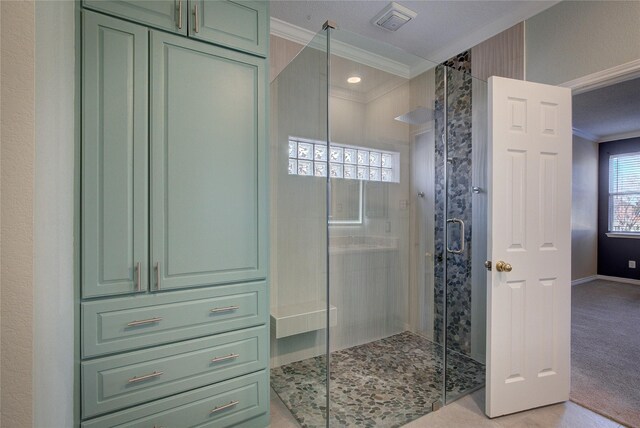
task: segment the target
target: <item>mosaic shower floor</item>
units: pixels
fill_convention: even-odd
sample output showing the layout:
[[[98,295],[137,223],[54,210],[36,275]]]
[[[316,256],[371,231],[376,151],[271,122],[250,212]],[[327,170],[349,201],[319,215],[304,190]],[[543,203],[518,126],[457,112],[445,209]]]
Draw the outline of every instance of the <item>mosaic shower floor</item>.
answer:
[[[331,353],[331,427],[357,426],[393,428],[401,426],[430,412],[434,402],[441,399],[442,381],[442,347],[414,333],[404,332],[383,339]],[[325,385],[326,381],[325,356],[320,356],[282,366],[271,370],[271,386],[303,427],[314,428],[325,427],[324,415],[326,408]],[[447,395],[456,397],[484,385],[484,365],[458,353],[448,353]]]

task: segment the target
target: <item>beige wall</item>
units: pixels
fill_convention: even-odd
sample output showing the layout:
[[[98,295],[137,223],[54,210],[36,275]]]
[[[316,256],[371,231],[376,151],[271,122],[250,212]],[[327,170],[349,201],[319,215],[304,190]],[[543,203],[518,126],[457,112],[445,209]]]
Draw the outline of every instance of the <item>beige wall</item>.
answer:
[[[33,373],[33,282],[34,264],[33,257],[34,215],[35,105],[35,3],[26,1],[22,2],[1,1],[0,5],[1,13],[1,68],[0,195],[1,278],[0,345],[1,353],[0,370],[2,382],[0,396],[2,412],[1,423],[3,427],[28,427],[33,425]]]
[[[527,80],[542,83],[559,84],[622,64],[640,59],[640,1],[563,1],[526,21],[526,72]]]
[[[75,30],[74,19],[75,5],[73,0],[39,0],[35,6],[36,24],[35,55],[35,165],[34,224],[34,318],[33,339],[34,353],[33,376],[33,401],[34,427],[73,427],[74,319],[73,233],[74,217],[74,141]]]
[[[485,81],[491,76],[498,76],[516,79],[524,79],[524,57],[525,53],[524,44],[524,23],[522,22],[473,47],[471,50],[472,75],[475,77]]]
[[[337,308],[338,325],[331,332],[333,350],[378,339],[401,331],[406,323],[408,296],[409,210],[406,206],[409,196],[409,170],[410,126],[393,119],[410,110],[410,87],[408,81],[367,102],[338,90],[330,91],[331,141],[400,152],[402,180],[389,186],[384,198],[388,211],[384,218],[365,218],[362,225],[331,227],[331,239],[345,236],[394,238],[400,241],[397,251],[362,253],[357,252],[331,257],[332,302]],[[271,36],[272,71],[271,98],[271,303],[273,310],[310,301],[322,301],[326,294],[326,182],[308,177],[292,177],[287,174],[287,136],[326,140],[326,110],[321,110],[326,104],[326,53],[308,48],[297,54],[299,45]],[[319,330],[280,339],[272,338],[272,365],[276,366],[321,354],[325,348],[323,331]],[[385,289],[391,283],[394,293],[370,292]],[[348,328],[358,322],[359,328]],[[391,274],[397,281],[387,280]],[[361,297],[354,301],[353,294]]]
[[[598,144],[574,135],[573,140],[572,197],[572,280],[586,278],[597,274],[597,203],[598,191],[597,187],[598,167]]]
[[[270,46],[269,59],[270,71],[269,82],[273,81],[292,59],[300,52],[304,45],[302,45],[276,36],[270,35]]]
[[[36,1],[0,1],[1,29],[1,45],[0,186],[0,259],[2,275],[0,281],[0,381],[1,424],[6,427],[67,427],[73,425],[74,321],[73,274],[74,170],[75,3],[71,0],[59,1]]]

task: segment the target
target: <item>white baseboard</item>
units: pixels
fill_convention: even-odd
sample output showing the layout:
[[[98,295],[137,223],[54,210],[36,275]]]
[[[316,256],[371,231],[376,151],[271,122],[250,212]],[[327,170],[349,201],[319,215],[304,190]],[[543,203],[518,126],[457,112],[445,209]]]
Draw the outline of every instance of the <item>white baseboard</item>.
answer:
[[[591,276],[585,277],[574,280],[571,281],[571,285],[573,286],[585,283],[598,279],[598,277],[597,275],[593,275]]]
[[[624,283],[636,285],[640,285],[640,280],[636,279],[632,279],[626,278],[616,277],[601,275],[597,275],[597,279],[610,281]]]

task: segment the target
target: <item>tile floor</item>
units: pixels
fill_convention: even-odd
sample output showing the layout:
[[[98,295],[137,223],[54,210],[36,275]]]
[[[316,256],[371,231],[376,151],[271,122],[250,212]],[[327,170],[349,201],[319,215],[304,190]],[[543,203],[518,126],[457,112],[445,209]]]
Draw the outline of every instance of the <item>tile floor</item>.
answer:
[[[383,339],[332,353],[331,360],[331,425],[342,427],[348,426],[397,428],[428,413],[432,404],[442,397],[442,347],[414,333],[404,332]],[[316,357],[272,369],[271,374],[271,385],[282,401],[304,428],[324,428],[326,370],[324,357]],[[451,352],[447,355],[447,392],[449,397],[461,395],[484,385],[484,366],[463,355]]]
[[[422,417],[408,424],[403,428],[525,428],[621,428],[622,426],[608,419],[572,402],[566,402],[489,420],[484,414],[484,389],[481,389],[437,411]],[[271,428],[299,428],[300,426],[276,394],[272,390],[271,397]],[[384,425],[378,425],[379,428],[385,428]]]

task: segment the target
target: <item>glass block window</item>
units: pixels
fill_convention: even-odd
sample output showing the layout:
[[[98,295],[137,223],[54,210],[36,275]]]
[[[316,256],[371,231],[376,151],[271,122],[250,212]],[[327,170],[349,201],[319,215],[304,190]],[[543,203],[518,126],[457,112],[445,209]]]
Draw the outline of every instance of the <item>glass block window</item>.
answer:
[[[368,181],[399,182],[399,153],[334,143],[327,147],[326,142],[290,137],[288,149],[288,174],[309,176],[339,178]]]
[[[611,155],[609,159],[609,232],[623,232],[640,233],[640,153],[627,153],[629,154]]]

